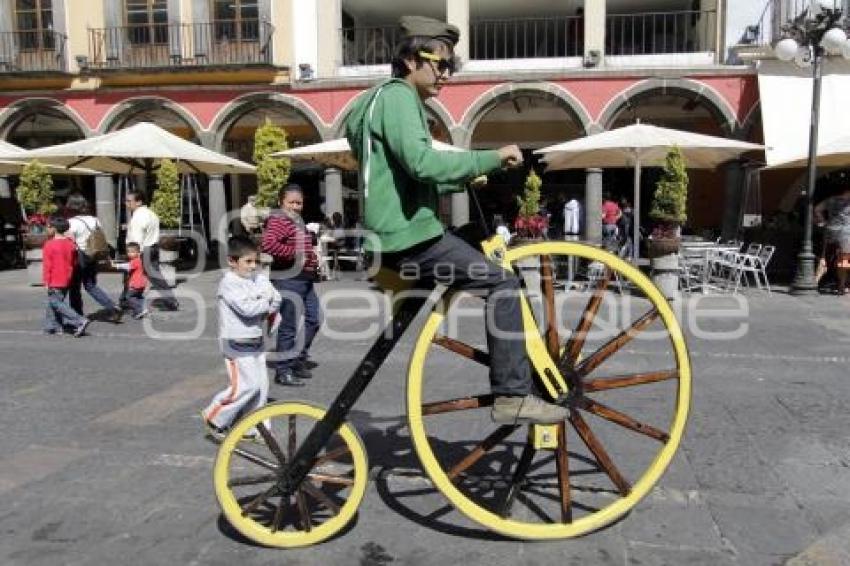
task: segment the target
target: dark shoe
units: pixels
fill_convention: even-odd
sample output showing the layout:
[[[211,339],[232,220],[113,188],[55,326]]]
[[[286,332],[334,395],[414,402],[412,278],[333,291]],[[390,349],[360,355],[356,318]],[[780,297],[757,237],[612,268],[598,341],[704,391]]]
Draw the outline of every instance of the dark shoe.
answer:
[[[311,359],[307,359],[301,363],[302,366],[309,370],[315,369],[319,364]]]
[[[525,396],[496,396],[491,413],[491,417],[494,423],[501,424],[524,424],[528,423],[539,424],[553,424],[563,421],[569,417],[569,410],[564,407],[550,403],[536,396],[530,394]]]
[[[312,372],[305,365],[301,363],[297,363],[292,369],[295,376],[300,379],[312,379]]]
[[[85,319],[83,323],[78,326],[73,333],[74,337],[81,337],[84,335],[87,328],[91,322],[89,319]]]
[[[109,319],[111,322],[116,324],[120,323],[123,316],[123,311],[118,308],[113,309],[113,310]]]
[[[276,383],[283,386],[300,387],[304,386],[305,384],[302,380],[297,377],[291,369],[287,369],[276,373],[274,380]]]
[[[228,430],[217,426],[206,419],[202,410],[201,412],[201,419],[203,424],[206,437],[210,440],[216,443],[221,443],[227,435]]]

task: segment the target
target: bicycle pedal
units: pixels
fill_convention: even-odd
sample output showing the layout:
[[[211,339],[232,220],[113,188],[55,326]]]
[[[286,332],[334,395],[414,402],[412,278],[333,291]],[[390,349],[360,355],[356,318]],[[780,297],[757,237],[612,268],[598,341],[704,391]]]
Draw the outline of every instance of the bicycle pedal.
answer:
[[[536,424],[532,426],[531,436],[534,448],[538,450],[553,450],[558,448],[558,425],[550,424],[546,425]]]

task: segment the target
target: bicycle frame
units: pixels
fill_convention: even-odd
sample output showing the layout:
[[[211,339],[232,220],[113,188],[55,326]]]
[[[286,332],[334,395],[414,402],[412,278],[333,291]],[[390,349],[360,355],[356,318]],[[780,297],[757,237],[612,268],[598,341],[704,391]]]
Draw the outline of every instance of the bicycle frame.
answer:
[[[425,304],[433,301],[432,297],[426,298],[420,295],[405,297],[399,304],[390,322],[361,361],[322,419],[316,423],[295,455],[280,483],[281,488],[288,493],[293,492],[305,477],[319,452],[346,418],[350,410],[365,390],[404,333]],[[537,331],[537,324],[527,298],[523,292],[521,303],[526,349],[537,377],[552,399],[562,403],[566,401],[569,389],[560,369],[561,360],[553,360],[548,353],[547,346]],[[508,270],[512,270],[504,240],[498,235],[481,242],[485,256]],[[551,265],[546,258],[542,265],[544,284],[552,285]],[[553,319],[550,313],[546,318]]]

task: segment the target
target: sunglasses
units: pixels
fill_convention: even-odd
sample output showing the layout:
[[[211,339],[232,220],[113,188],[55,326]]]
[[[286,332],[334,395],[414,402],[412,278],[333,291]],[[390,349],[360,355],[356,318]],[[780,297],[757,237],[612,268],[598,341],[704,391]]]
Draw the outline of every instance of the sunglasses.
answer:
[[[436,68],[440,76],[448,71],[448,75],[453,75],[456,71],[459,64],[459,58],[454,56],[450,58],[444,58],[429,52],[423,51],[419,51],[418,55],[422,58],[432,63],[436,63]]]

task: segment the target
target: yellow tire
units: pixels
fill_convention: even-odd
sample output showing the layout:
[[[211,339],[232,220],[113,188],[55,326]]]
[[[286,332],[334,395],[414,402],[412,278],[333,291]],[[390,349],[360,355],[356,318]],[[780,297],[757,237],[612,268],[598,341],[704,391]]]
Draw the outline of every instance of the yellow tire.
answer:
[[[262,545],[287,548],[311,545],[327,539],[342,530],[354,516],[365,492],[368,476],[367,456],[361,440],[351,425],[343,424],[319,454],[307,476],[293,493],[285,494],[276,487],[283,471],[312,427],[325,413],[324,409],[302,402],[283,402],[268,405],[246,416],[237,423],[223,441],[218,451],[213,474],[215,493],[225,517],[245,537]]]
[[[558,368],[571,390],[557,401],[570,408],[570,419],[548,428],[515,425],[498,427],[490,419],[488,364],[482,317],[476,318],[473,307],[484,302],[469,296],[456,300],[449,308],[431,313],[417,340],[410,362],[407,386],[407,407],[412,440],[425,471],[437,487],[464,516],[495,532],[521,539],[558,539],[578,536],[608,525],[628,512],[652,489],[670,463],[681,440],[688,414],[691,392],[691,371],[686,343],[672,308],[651,281],[635,267],[598,248],[567,242],[547,242],[508,249],[505,262],[523,276],[537,327],[530,331],[542,334],[548,346],[530,360],[537,371],[558,358]],[[586,267],[584,278],[564,282],[556,276],[572,257],[572,267]]]

